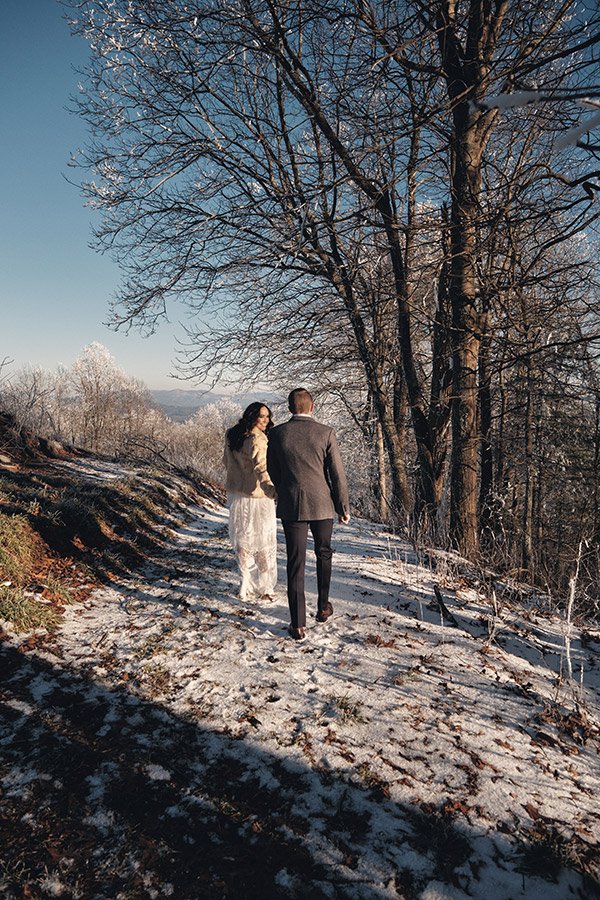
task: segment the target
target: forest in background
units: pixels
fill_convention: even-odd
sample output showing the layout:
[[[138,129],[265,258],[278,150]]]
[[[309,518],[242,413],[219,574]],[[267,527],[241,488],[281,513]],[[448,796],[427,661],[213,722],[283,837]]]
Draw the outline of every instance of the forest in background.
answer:
[[[96,342],[84,348],[72,367],[61,367],[52,372],[30,365],[13,373],[6,360],[0,370],[0,411],[14,417],[16,429],[72,447],[120,460],[140,461],[159,467],[172,467],[195,474],[218,484],[224,483],[223,452],[226,431],[241,417],[243,403],[259,399],[272,405],[275,424],[290,416],[285,403],[275,403],[262,392],[243,397],[205,396],[203,406],[198,405],[199,392],[190,392],[196,401],[182,420],[184,393],[178,395],[177,418],[164,409],[143,381],[127,375],[104,346]],[[378,512],[372,488],[368,450],[360,430],[331,399],[322,412],[326,419],[332,419],[338,430],[352,488],[354,507],[357,513],[378,520]]]
[[[191,411],[185,421],[175,421],[163,411],[144,382],[127,375],[104,346],[95,342],[84,348],[72,367],[61,367],[52,372],[31,365],[12,373],[7,359],[0,369],[0,410],[14,417],[17,428],[60,443],[117,459],[143,461],[159,466],[164,465],[201,472],[208,479],[219,483],[223,477],[222,460],[224,433],[241,415],[240,405],[222,398]]]

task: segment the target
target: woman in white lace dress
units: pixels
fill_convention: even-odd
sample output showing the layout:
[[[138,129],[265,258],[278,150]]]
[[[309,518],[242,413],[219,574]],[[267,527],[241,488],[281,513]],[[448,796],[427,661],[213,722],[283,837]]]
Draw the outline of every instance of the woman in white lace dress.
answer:
[[[247,407],[238,423],[227,432],[225,441],[224,462],[227,472],[226,486],[228,497],[229,519],[229,533],[241,575],[240,600],[252,595],[263,598],[272,597],[277,580],[276,545],[275,489],[267,472],[266,457],[268,443],[267,434],[272,425],[270,409],[263,403],[254,403]]]

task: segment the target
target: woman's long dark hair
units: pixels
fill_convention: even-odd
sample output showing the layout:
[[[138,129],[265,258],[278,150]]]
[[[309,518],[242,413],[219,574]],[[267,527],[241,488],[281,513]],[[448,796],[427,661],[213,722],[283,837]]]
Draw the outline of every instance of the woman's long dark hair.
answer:
[[[272,414],[270,409],[265,403],[259,402],[254,402],[245,409],[238,423],[228,430],[227,435],[228,445],[232,451],[240,451],[245,439],[250,433],[260,416],[260,409],[267,408],[269,415],[269,421],[266,431],[268,432],[272,426]]]

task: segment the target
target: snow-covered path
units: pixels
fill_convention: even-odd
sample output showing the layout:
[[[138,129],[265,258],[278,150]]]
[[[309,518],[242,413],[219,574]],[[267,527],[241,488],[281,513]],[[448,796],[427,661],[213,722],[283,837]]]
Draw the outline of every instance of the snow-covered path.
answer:
[[[365,521],[336,529],[332,599],[336,614],[324,625],[310,619],[305,643],[288,638],[283,546],[280,553],[280,582],[274,602],[239,602],[226,529],[226,510],[208,502],[180,532],[168,552],[135,582],[97,591],[86,605],[68,608],[60,633],[26,655],[4,648],[2,785],[13,814],[32,835],[58,831],[42,893],[29,896],[132,897],[259,897],[554,898],[599,896],[599,642],[573,633],[571,653],[584,684],[558,682],[564,643],[561,623],[539,611],[505,607],[493,642],[488,641],[490,605],[462,584],[453,591],[439,569],[436,578],[459,627],[444,625],[434,601],[432,572],[419,564],[410,546]],[[309,568],[308,613],[314,614],[314,570]],[[82,856],[91,861],[82,875]]]

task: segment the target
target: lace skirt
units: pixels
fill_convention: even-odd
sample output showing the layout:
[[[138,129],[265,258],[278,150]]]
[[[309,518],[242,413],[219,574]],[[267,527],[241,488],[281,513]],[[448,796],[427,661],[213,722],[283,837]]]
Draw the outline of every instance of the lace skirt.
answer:
[[[227,503],[229,511],[229,535],[236,558],[241,577],[240,598],[244,599],[249,595],[262,596],[266,594],[273,594],[277,580],[275,502],[269,498],[253,498],[232,492],[228,494]]]

